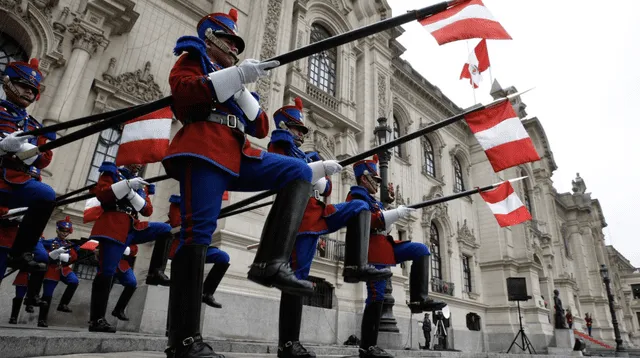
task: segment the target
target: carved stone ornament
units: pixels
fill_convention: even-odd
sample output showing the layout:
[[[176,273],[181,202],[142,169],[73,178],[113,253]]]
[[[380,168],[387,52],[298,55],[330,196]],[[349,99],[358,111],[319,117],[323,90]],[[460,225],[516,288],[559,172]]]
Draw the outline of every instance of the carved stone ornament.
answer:
[[[163,94],[160,89],[159,85],[155,82],[152,74],[150,74],[151,65],[150,61],[147,61],[144,69],[139,69],[133,72],[129,72],[114,76],[114,70],[116,62],[116,58],[111,58],[108,69],[103,73],[102,77],[104,81],[116,87],[118,91],[121,91],[138,99],[143,102],[150,102],[162,98]]]
[[[440,218],[448,218],[448,203],[440,203],[440,204],[424,207],[422,210],[422,226],[430,225],[433,219]],[[443,196],[443,191],[441,185],[437,185],[432,187],[428,194],[423,196],[423,202],[434,198]]]
[[[34,4],[34,6],[40,10],[47,18],[51,19],[52,15],[52,9],[58,5],[59,0],[29,0],[30,3]]]
[[[326,157],[330,158],[334,156],[335,147],[335,143],[333,139],[328,137],[326,134],[316,129],[313,134],[313,138],[315,146],[318,152],[328,155]]]
[[[580,176],[579,173],[576,173],[576,177],[572,182],[572,190],[574,194],[584,194],[586,190],[586,185],[584,181]]]
[[[378,80],[377,84],[378,90],[378,117],[385,117],[386,115],[387,102],[386,97],[386,76],[382,75],[383,74],[378,74]]]
[[[463,225],[461,227],[459,222],[457,222],[457,240],[458,242],[467,246],[471,248],[478,248],[479,246],[475,237],[473,230],[470,230],[467,224],[467,219],[464,219]]]
[[[356,184],[355,177],[354,172],[353,174],[352,168],[348,168],[346,169],[341,171],[341,179],[343,184],[351,186]]]
[[[266,18],[264,22],[265,26],[260,53],[260,59],[265,60],[269,58],[275,57],[277,48],[278,30],[280,23],[279,19],[282,11],[283,0],[269,0],[267,6],[267,11]],[[260,98],[260,104],[263,110],[268,113],[268,106],[271,89],[271,76],[266,76],[259,79],[257,86],[257,92]]]
[[[7,10],[11,13],[13,13],[19,16],[23,13],[22,4],[22,0],[0,0],[0,8],[6,9]]]
[[[85,28],[81,23],[82,20],[75,18],[68,28],[69,33],[73,34],[72,43],[72,49],[78,49],[76,48],[82,49],[86,51],[90,54],[94,54],[97,50],[98,46],[106,47],[108,40],[101,34],[99,34]]]

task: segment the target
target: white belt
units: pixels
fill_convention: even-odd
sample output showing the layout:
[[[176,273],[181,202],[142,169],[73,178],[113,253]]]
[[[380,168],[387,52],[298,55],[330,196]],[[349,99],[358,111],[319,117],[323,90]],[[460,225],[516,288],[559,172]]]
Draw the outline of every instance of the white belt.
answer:
[[[237,116],[230,114],[225,115],[213,112],[207,117],[206,121],[220,124],[225,125],[233,129],[237,129],[244,133],[245,128],[243,123],[239,120]]]

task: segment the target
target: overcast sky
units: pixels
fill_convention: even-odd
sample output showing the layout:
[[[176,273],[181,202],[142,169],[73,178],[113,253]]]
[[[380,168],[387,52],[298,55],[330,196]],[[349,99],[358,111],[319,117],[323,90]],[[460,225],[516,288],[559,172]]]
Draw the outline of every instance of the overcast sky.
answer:
[[[552,178],[558,192],[571,192],[571,182],[579,172],[593,198],[600,200],[608,226],[604,230],[607,244],[612,244],[636,266],[640,268],[640,236],[638,227],[640,198],[640,116],[637,109],[640,104],[640,24],[637,19],[640,8],[640,0],[619,0],[612,6],[605,6],[601,3],[563,0],[482,0],[514,40],[487,40],[493,77],[505,88],[513,85],[520,91],[533,87],[537,89],[522,96],[528,115],[538,117],[545,129],[558,167]],[[460,107],[467,107],[474,104],[473,92],[467,80],[459,80],[461,69],[479,39],[460,41],[439,46],[435,39],[416,21],[403,26],[405,33],[398,39],[407,50],[402,57]],[[394,16],[436,3],[431,0],[388,0]],[[484,72],[482,86],[476,90],[477,102],[491,102],[489,72]]]

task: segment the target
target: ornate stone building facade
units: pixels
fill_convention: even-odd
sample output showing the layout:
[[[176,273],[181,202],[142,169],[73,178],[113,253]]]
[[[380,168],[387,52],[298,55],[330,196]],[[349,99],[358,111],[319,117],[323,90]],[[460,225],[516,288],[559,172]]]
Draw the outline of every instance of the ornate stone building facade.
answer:
[[[505,351],[519,329],[516,304],[507,300],[506,281],[507,277],[525,277],[530,300],[522,304],[523,321],[537,350],[550,345],[554,330],[551,324],[553,289],[559,289],[565,307],[571,307],[577,329],[584,330],[584,312],[594,316],[594,336],[612,343],[613,331],[598,265],[616,266],[615,289],[624,342],[638,344],[640,296],[633,288],[640,284],[640,276],[617,251],[605,247],[602,229],[606,224],[600,205],[586,190],[584,180],[577,175],[572,193],[556,193],[551,177],[556,167],[551,148],[538,118],[526,118],[525,105],[517,98],[513,103],[543,160],[495,174],[469,129],[461,122],[395,148],[388,171],[400,204],[408,204],[524,175],[528,178],[516,185],[517,192],[533,214],[534,221],[501,230],[484,202],[477,195],[430,207],[397,224],[392,234],[397,238],[422,242],[431,247],[432,296],[450,303],[449,342],[453,348],[470,351]],[[197,21],[207,13],[238,8],[240,30],[248,44],[243,58],[266,58],[393,16],[387,1],[309,0],[272,0],[256,2],[245,0],[0,0],[0,71],[8,59],[40,58],[45,81],[41,100],[30,108],[31,114],[49,124],[157,100],[169,94],[168,75],[176,57],[171,53],[177,37],[194,34]],[[258,92],[267,114],[301,96],[311,131],[302,149],[318,151],[324,158],[343,159],[374,146],[375,118],[387,117],[396,138],[462,111],[399,56],[405,51],[396,39],[403,31],[396,28],[281,67],[250,87]],[[258,241],[268,207],[220,220],[213,242],[231,254],[231,266],[216,297],[225,307],[221,310],[205,309],[204,336],[275,341],[279,292],[248,282],[245,276],[254,254],[245,247]],[[366,293],[363,285],[345,284],[341,279],[344,229],[322,239],[311,272],[320,292],[306,302],[302,339],[312,343],[341,344],[350,334],[358,334]],[[53,164],[44,172],[45,179],[60,195],[97,181],[99,163],[115,158],[121,133],[117,127],[55,150]],[[134,267],[141,283],[129,307],[130,322],[118,322],[118,330],[164,334],[168,289],[143,285],[152,245],[142,245]],[[421,333],[417,322],[423,317],[412,317],[406,306],[409,266],[400,265],[394,268],[393,286],[394,310],[401,343],[417,347]],[[72,302],[73,317],[52,310],[49,324],[86,326],[90,285],[95,270],[90,260],[75,266],[82,278],[79,291]],[[91,227],[82,223],[83,202],[58,208],[44,236],[55,236],[54,222],[68,214],[73,217],[76,237],[87,237]],[[177,182],[170,180],[158,184],[152,220],[165,221],[169,196],[178,192]],[[335,177],[331,202],[343,201],[355,181],[351,167]],[[10,277],[0,289],[0,300],[8,303],[13,295]],[[145,178],[164,173],[158,162],[145,168]],[[496,98],[515,91],[514,87],[503,89],[496,82],[492,91]],[[19,321],[35,325],[35,316],[22,313]],[[250,194],[232,193],[228,204],[246,198]],[[9,305],[0,306],[0,319],[7,320]],[[110,302],[114,305],[121,288],[115,286]],[[265,149],[268,139],[253,141]],[[174,134],[181,124],[174,122]]]

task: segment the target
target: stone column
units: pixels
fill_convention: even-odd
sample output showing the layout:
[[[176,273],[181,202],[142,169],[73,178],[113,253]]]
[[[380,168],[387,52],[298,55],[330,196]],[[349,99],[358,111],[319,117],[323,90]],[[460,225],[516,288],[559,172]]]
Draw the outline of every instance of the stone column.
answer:
[[[68,32],[73,34],[71,55],[56,91],[53,101],[45,117],[46,121],[61,122],[70,119],[71,112],[74,107],[76,98],[88,63],[91,57],[97,50],[99,46],[107,47],[108,42],[103,35],[96,32],[83,25],[81,20],[76,19],[68,28]]]

